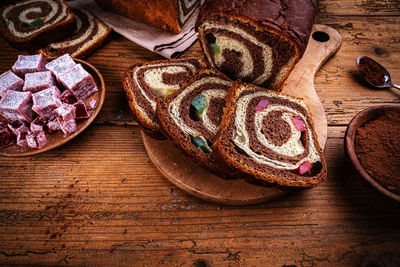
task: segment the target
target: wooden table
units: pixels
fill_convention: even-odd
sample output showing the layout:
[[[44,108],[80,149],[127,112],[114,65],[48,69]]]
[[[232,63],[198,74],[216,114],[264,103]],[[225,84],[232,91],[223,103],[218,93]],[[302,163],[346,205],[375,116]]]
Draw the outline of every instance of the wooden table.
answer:
[[[400,92],[393,90],[378,91],[370,89],[360,81],[355,65],[355,58],[360,55],[372,56],[385,65],[391,72],[393,81],[400,82],[400,10],[393,0],[380,1],[364,0],[320,0],[318,22],[336,28],[344,39],[339,52],[322,67],[316,78],[316,87],[327,114],[329,127],[325,153],[328,165],[328,180],[316,188],[289,195],[273,202],[244,207],[224,206],[206,202],[191,196],[168,182],[156,169],[148,157],[141,139],[139,128],[130,116],[121,83],[122,73],[132,64],[161,58],[114,33],[108,44],[87,59],[102,72],[106,82],[106,101],[97,119],[83,134],[58,149],[36,156],[21,158],[0,157],[0,264],[38,264],[172,266],[323,266],[332,265],[355,266],[400,266],[400,204],[386,198],[368,187],[355,177],[343,153],[343,136],[349,120],[358,112],[368,107],[386,103],[400,103]],[[19,52],[0,39],[0,72],[4,72],[13,64]],[[197,42],[184,56],[199,55],[201,51]]]

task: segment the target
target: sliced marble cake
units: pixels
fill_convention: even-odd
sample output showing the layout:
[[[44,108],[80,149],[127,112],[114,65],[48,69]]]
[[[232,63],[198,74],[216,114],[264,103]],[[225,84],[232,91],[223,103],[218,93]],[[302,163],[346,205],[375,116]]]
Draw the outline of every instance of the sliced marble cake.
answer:
[[[318,0],[298,0],[294,1],[270,0],[206,0],[198,19],[196,28],[199,34],[199,40],[203,51],[209,64],[217,68],[233,79],[237,79],[271,89],[279,90],[296,63],[302,56],[307,45],[312,28],[315,10],[317,10]]]
[[[187,83],[179,90],[171,95],[163,99],[159,99],[157,103],[157,114],[164,133],[179,148],[186,154],[190,156],[198,164],[219,175],[226,177],[226,173],[219,165],[215,159],[212,151],[212,147],[222,116],[223,110],[225,103],[224,99],[227,94],[232,83],[227,77],[218,71],[213,69],[206,69],[200,71]]]
[[[87,56],[96,49],[103,45],[106,41],[112,29],[97,19],[89,12],[83,9],[71,9],[75,16],[76,28],[75,32],[62,39],[56,40],[38,51],[47,57],[58,57],[68,53],[72,57],[79,58],[77,57],[83,58]]]
[[[227,102],[222,121],[216,139],[212,148],[217,158],[227,164],[231,169],[241,171],[244,177],[250,176],[258,180],[285,187],[314,187],[323,181],[326,177],[326,164],[314,130],[312,117],[306,104],[300,99],[245,83],[235,82],[227,98]]]
[[[0,31],[9,43],[19,49],[34,51],[48,44],[54,40],[64,37],[72,33],[76,28],[73,14],[64,0],[24,0],[20,1],[14,1],[14,4],[5,5],[0,10]]]
[[[202,62],[195,58],[178,59],[158,61],[143,63],[129,67],[125,73],[123,84],[129,104],[129,106],[134,118],[139,124],[145,133],[156,138],[165,138],[161,132],[158,119],[156,115],[156,109],[157,99],[163,98],[180,89],[181,85],[185,82],[199,70],[205,67]]]

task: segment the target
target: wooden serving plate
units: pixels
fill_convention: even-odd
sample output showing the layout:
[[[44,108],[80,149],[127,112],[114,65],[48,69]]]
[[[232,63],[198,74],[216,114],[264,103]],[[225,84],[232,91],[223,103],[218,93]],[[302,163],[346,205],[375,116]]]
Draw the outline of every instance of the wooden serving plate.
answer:
[[[78,59],[74,58],[74,61],[81,64],[85,70],[89,72],[93,77],[98,88],[98,91],[87,99],[85,101],[87,104],[90,100],[94,99],[97,101],[97,105],[95,109],[87,112],[91,115],[89,119],[77,122],[77,131],[71,134],[65,136],[62,131],[58,131],[54,133],[50,134],[46,134],[47,142],[46,146],[42,148],[38,149],[23,147],[16,145],[11,146],[3,148],[0,148],[0,155],[4,156],[15,157],[31,156],[45,152],[58,147],[66,143],[71,140],[77,136],[83,131],[91,124],[98,114],[104,102],[105,96],[105,83],[103,78],[99,71],[92,65],[85,61]]]
[[[272,200],[286,194],[289,190],[281,190],[271,187],[267,187],[259,186],[247,183],[244,179],[228,180],[223,179],[214,175],[195,164],[196,163],[186,156],[170,142],[166,140],[158,140],[150,137],[142,132],[142,138],[146,149],[150,158],[154,164],[165,177],[175,185],[193,195],[208,201],[231,205],[243,205],[254,204]],[[298,97],[303,98],[308,105],[311,111],[320,146],[324,148],[326,143],[327,135],[327,122],[323,106],[315,90],[314,83],[314,77],[316,73],[325,61],[333,55],[339,48],[341,44],[341,36],[336,30],[324,25],[314,25],[313,31],[305,53],[294,69],[289,77],[285,86],[282,92]]]

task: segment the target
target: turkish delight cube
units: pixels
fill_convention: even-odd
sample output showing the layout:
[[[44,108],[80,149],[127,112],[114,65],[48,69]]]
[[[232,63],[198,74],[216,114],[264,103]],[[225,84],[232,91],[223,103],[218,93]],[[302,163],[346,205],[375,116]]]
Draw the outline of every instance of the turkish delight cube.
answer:
[[[88,110],[92,110],[96,108],[97,106],[97,101],[95,99],[91,99],[86,105],[86,109]]]
[[[20,131],[22,132],[18,133],[17,138],[17,145],[21,146],[22,147],[28,147],[28,143],[26,139],[26,135],[31,132],[29,130],[29,129],[26,131]]]
[[[61,56],[47,64],[46,64],[45,68],[53,73],[56,78],[58,79],[60,75],[61,75],[69,69],[75,65],[76,65],[75,61],[71,58],[69,54],[63,54],[65,55]]]
[[[47,140],[45,132],[42,130],[40,131],[38,131],[33,134],[35,134],[35,138],[37,146],[37,148],[41,148],[45,146],[47,144]]]
[[[83,68],[81,64],[77,64],[72,67],[66,72],[59,77],[59,81],[65,88],[70,90],[78,99],[83,101],[98,90],[94,80],[92,76]]]
[[[44,119],[48,119],[53,116],[56,115],[55,110],[56,109],[62,105],[60,98],[60,92],[58,88],[54,86],[53,87],[37,92],[32,95],[33,97],[33,105],[32,109]]]
[[[30,129],[25,125],[25,123],[21,121],[15,121],[13,122],[8,124],[8,127],[13,135],[17,136],[20,132],[27,131]]]
[[[47,131],[47,120],[46,120],[39,116],[34,120],[31,122],[30,127],[31,132],[36,133],[40,131]]]
[[[81,101],[76,102],[78,103],[72,104],[75,106],[76,110],[75,112],[76,116],[75,118],[78,119],[85,119],[90,117],[88,113],[85,104]]]
[[[76,109],[75,106],[69,104],[65,104],[65,103],[63,104],[55,110],[58,117],[61,121],[61,122],[63,121],[74,120],[76,117],[76,112],[75,114]]]
[[[14,144],[14,137],[10,132],[8,128],[7,124],[5,121],[1,121],[3,122],[0,122],[0,148],[6,147],[10,146]]]
[[[3,117],[12,122],[17,120],[29,122],[33,120],[34,114],[32,110],[32,92],[22,92],[10,90],[6,93],[0,101],[0,113]]]
[[[60,124],[57,118],[58,117],[55,117],[49,120],[47,126],[49,134],[50,133],[51,133],[61,130]]]
[[[10,70],[0,75],[0,96],[4,96],[3,95],[7,90],[22,91],[22,89],[24,85],[24,80],[23,80],[16,75],[11,71]]]
[[[33,93],[40,91],[44,89],[50,88],[56,85],[55,81],[50,71],[42,71],[44,72],[27,73],[25,76],[25,83],[23,87],[23,91],[30,91]]]
[[[22,78],[24,77],[26,73],[30,73],[44,71],[45,69],[45,65],[48,63],[42,54],[39,54],[35,55],[19,55],[17,60],[12,67],[13,72]]]
[[[66,90],[61,94],[60,98],[63,103],[72,104],[76,103],[77,102],[77,98],[72,94],[70,90]]]
[[[77,125],[75,119],[72,119],[64,121],[60,120],[59,116],[58,119],[58,120],[60,124],[60,127],[64,134],[69,134],[75,132],[77,129]]]
[[[31,132],[28,132],[25,137],[27,144],[28,147],[33,148],[38,148],[37,142],[36,141],[35,134]]]

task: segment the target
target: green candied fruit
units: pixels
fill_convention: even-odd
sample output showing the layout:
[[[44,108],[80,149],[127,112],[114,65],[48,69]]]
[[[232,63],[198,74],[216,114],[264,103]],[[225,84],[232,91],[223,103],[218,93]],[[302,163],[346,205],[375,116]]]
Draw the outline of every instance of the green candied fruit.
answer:
[[[221,49],[217,44],[213,43],[209,45],[210,48],[213,54],[217,55],[221,53]]]
[[[202,138],[198,137],[195,137],[189,134],[191,139],[192,144],[193,144],[198,147],[204,152],[206,153],[210,152],[205,142]]]
[[[31,26],[35,26],[33,27],[40,25],[44,23],[44,20],[42,19],[38,19],[34,20],[28,24]]]
[[[207,102],[206,97],[200,94],[194,97],[191,103],[191,104],[195,109],[195,110],[201,114],[205,109],[208,105]]]
[[[11,22],[7,20],[5,23],[5,26],[8,27],[11,23]]]

